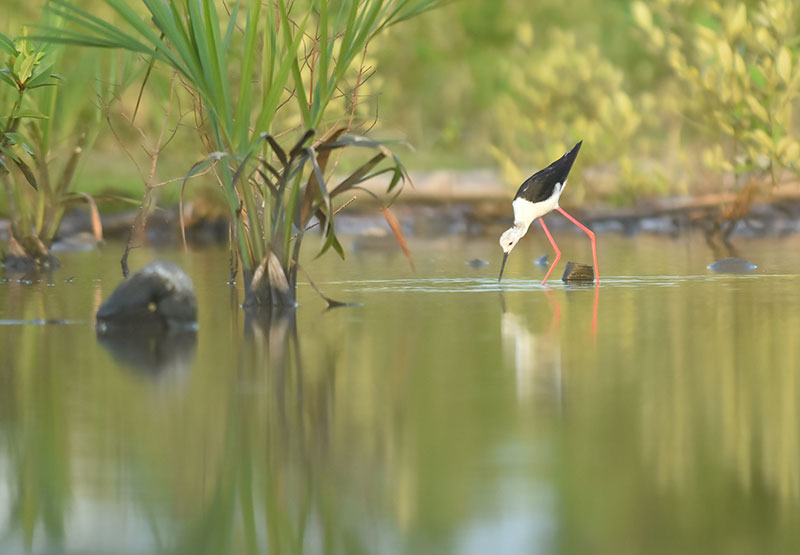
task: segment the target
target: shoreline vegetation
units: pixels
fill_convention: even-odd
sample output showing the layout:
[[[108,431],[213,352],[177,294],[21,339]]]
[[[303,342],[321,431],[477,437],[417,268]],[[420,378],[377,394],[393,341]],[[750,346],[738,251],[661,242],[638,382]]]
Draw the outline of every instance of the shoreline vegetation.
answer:
[[[100,221],[107,237],[127,233],[144,238],[143,221],[166,237],[175,233],[179,199],[187,208],[179,214],[211,240],[230,239],[244,273],[282,277],[263,285],[265,304],[293,305],[291,295],[297,277],[300,242],[315,221],[326,237],[321,250],[343,254],[333,215],[357,231],[376,221],[405,252],[403,233],[489,233],[510,221],[512,193],[531,167],[542,167],[579,139],[589,145],[577,163],[562,203],[600,233],[649,231],[674,234],[700,228],[715,242],[738,236],[797,232],[800,164],[796,109],[800,104],[800,49],[797,45],[800,5],[782,0],[751,2],[612,1],[607,3],[504,0],[480,3],[427,0],[314,0],[221,4],[212,1],[50,0],[40,5],[6,9],[0,44],[0,104],[9,114],[0,119],[0,179],[5,193],[0,200],[0,238],[10,227],[27,254],[43,255],[63,209],[68,217],[56,240],[86,229],[86,219]],[[132,206],[140,206],[140,220],[129,221]],[[50,175],[71,177],[52,185]]]
[[[614,206],[606,202],[574,204],[567,198],[561,203],[581,216],[598,234],[619,233],[627,235],[642,233],[676,235],[698,230],[723,241],[737,237],[753,237],[782,236],[800,232],[800,182],[792,182],[755,192],[750,198],[746,212],[742,212],[740,193],[714,193],[652,197],[640,200],[636,205]],[[491,170],[440,171],[411,173],[412,183],[393,204],[392,210],[404,227],[406,236],[436,236],[462,234],[473,236],[490,235],[507,226],[512,217],[510,202],[513,192],[498,173]],[[184,214],[187,242],[195,244],[228,242],[228,221],[223,207],[214,206],[214,199],[200,196],[185,203]],[[375,214],[379,201],[371,194],[356,192],[342,207],[338,214],[346,234],[357,235],[386,234],[386,248],[399,248],[391,238],[391,229]],[[55,251],[84,250],[98,245],[95,216],[87,207],[77,205],[68,211],[56,236]],[[181,237],[178,204],[155,210],[149,218],[147,233],[155,244],[180,243]],[[139,210],[101,211],[102,238],[126,240]],[[570,227],[557,216],[547,220],[554,229],[566,230]],[[385,190],[385,184],[377,181],[364,187],[376,195]],[[0,241],[8,241],[8,222],[0,217]]]

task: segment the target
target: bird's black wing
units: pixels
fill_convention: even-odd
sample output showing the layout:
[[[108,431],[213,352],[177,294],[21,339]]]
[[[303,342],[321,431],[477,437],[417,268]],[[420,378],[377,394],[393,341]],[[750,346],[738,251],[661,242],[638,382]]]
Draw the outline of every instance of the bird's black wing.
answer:
[[[583,141],[580,141],[568,152],[545,168],[537,172],[527,179],[520,187],[513,199],[522,198],[534,203],[545,201],[551,196],[554,188],[557,183],[564,183],[569,173]]]

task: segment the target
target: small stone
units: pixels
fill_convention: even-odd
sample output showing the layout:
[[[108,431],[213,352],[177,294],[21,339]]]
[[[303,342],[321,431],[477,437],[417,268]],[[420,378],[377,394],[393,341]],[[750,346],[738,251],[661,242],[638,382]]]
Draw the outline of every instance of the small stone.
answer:
[[[382,228],[373,227],[367,229],[353,240],[352,247],[354,251],[379,251],[392,250],[398,247],[396,240],[390,231]]]
[[[534,261],[534,263],[538,266],[543,268],[549,266],[548,254],[543,254]]]
[[[52,252],[84,252],[97,249],[99,243],[94,234],[89,232],[83,231],[67,237],[61,238],[53,242],[51,248]]]
[[[571,262],[567,262],[562,279],[565,282],[591,282],[595,279],[593,266]]]
[[[489,262],[485,260],[475,258],[466,262],[467,266],[476,267],[474,268],[485,266],[489,264]]]
[[[731,257],[718,260],[707,266],[707,269],[719,273],[750,273],[758,267],[749,261],[741,258]]]

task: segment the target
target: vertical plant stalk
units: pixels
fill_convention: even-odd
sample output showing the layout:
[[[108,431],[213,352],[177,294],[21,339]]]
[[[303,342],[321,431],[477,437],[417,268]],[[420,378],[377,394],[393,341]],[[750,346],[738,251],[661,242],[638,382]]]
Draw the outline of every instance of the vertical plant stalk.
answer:
[[[318,145],[307,144],[311,133],[321,127],[334,97],[361,54],[362,58],[370,41],[383,29],[439,5],[439,0],[345,0],[332,11],[329,0],[313,0],[307,4],[277,0],[263,8],[260,2],[247,2],[241,26],[240,3],[236,2],[226,20],[215,0],[143,0],[149,17],[144,19],[124,0],[104,0],[122,23],[122,27],[106,22],[67,0],[50,0],[50,9],[78,27],[59,31],[51,40],[98,47],[116,47],[142,54],[177,71],[195,99],[200,134],[212,153],[224,153],[227,162],[213,166],[225,194],[245,276],[261,275],[260,282],[276,288],[275,294],[259,297],[273,304],[293,304],[296,281],[296,267],[305,224],[302,219],[316,215],[322,223],[323,252],[332,246],[342,255],[342,250],[333,230],[332,192],[326,187]],[[272,186],[252,180],[255,153],[270,151],[263,138],[271,135],[277,111],[295,109],[306,133],[288,154],[270,144],[282,167]],[[363,139],[339,142],[334,148],[370,146],[377,149],[376,143]],[[397,158],[390,191],[403,174]],[[344,189],[380,173],[369,174],[367,170]],[[281,270],[290,290],[287,295],[277,271]],[[317,29],[313,37],[306,35],[307,26]],[[231,39],[243,27],[242,41]],[[357,81],[356,94],[362,82],[363,66]]]
[[[169,124],[174,102],[175,82],[178,74],[173,74],[170,83],[170,89],[168,102],[162,125],[157,139],[150,150],[150,163],[148,173],[144,184],[145,188],[139,209],[130,230],[124,251],[120,261],[123,276],[127,278],[129,274],[128,257],[130,252],[133,247],[133,243],[138,234],[144,230],[153,200],[153,192],[156,187],[155,179],[160,156],[175,134],[177,127],[168,135]],[[142,129],[134,126],[143,138],[146,142],[146,137]],[[133,126],[132,118],[129,123]]]

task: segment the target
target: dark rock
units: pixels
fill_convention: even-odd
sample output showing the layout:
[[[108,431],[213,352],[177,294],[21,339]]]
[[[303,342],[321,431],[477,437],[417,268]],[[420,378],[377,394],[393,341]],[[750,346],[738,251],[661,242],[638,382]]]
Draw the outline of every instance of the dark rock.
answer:
[[[36,259],[26,256],[7,254],[2,257],[2,265],[6,273],[14,275],[37,275],[42,271],[53,270],[60,266],[58,259],[51,255],[46,255],[40,259]]]
[[[593,266],[571,262],[567,262],[562,279],[565,282],[591,282],[595,279]]]
[[[196,301],[192,281],[176,264],[166,261],[155,261],[131,276],[117,287],[98,311],[96,317],[98,325],[101,329],[121,325],[159,325],[165,327],[189,327],[195,324],[197,316]]]
[[[475,258],[466,262],[467,266],[476,267],[474,268],[485,266],[489,264],[489,262],[485,260]]]
[[[374,227],[366,230],[354,239],[352,245],[352,249],[357,252],[362,251],[392,251],[400,249],[396,240],[391,232],[385,229]]]
[[[54,242],[51,246],[52,252],[83,252],[93,250],[97,248],[99,244],[94,234],[84,231],[65,237]]]
[[[707,269],[719,273],[750,273],[758,267],[749,261],[741,258],[729,257],[718,260],[707,266]]]

